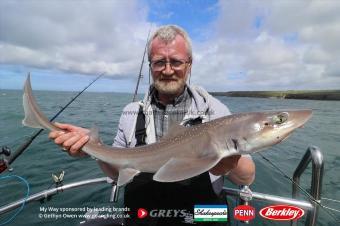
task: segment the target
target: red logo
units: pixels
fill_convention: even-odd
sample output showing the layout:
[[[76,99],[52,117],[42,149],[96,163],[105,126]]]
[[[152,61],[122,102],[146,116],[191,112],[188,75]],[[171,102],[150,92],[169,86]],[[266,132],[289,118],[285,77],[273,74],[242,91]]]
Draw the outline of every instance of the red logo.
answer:
[[[137,214],[138,218],[142,218],[140,219],[144,218],[148,216],[148,211],[142,208],[139,208]]]
[[[272,206],[268,206],[264,208],[261,209],[259,213],[262,217],[271,220],[275,220],[284,221],[293,220],[297,220],[303,216],[304,214],[304,210],[300,208],[294,206],[284,205],[274,205]]]
[[[255,218],[255,208],[251,206],[247,205],[240,205],[234,208],[234,218],[241,221],[246,221],[251,220]]]

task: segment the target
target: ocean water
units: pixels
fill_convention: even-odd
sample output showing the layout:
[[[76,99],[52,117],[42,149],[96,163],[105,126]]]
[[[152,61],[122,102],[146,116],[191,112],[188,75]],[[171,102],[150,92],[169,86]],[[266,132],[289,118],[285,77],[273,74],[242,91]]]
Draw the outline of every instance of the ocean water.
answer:
[[[340,122],[339,118],[340,102],[324,101],[268,99],[217,97],[234,112],[259,111],[263,110],[307,108],[313,110],[313,117],[304,127],[298,130],[287,140],[262,153],[289,176],[291,176],[308,146],[313,145],[320,147],[323,152],[325,164],[322,188],[322,197],[340,200]],[[50,175],[65,170],[64,183],[105,176],[91,158],[73,158],[61,151],[59,147],[49,140],[45,131],[33,143],[26,152],[17,159],[12,166],[13,172],[3,172],[0,176],[15,175],[21,176],[29,182],[31,194],[35,193],[54,186]],[[85,127],[99,126],[102,140],[107,144],[111,144],[122,109],[133,97],[129,94],[105,93],[84,93],[70,106],[59,117],[56,121],[70,123]],[[78,188],[57,194],[50,200],[42,203],[36,202],[27,204],[22,211],[9,225],[25,226],[30,225],[77,225],[82,219],[67,217],[59,219],[39,217],[41,207],[49,207],[60,208],[69,207],[73,208],[113,206],[109,201],[111,187],[107,184],[101,184]],[[25,127],[20,124],[23,118],[22,97],[22,91],[0,90],[0,146],[7,145],[14,150],[37,130]],[[291,182],[284,177],[258,154],[254,154],[253,158],[256,164],[256,179],[251,187],[253,191],[287,197],[291,197]],[[47,116],[51,117],[76,94],[68,92],[35,91],[34,93],[42,110]],[[26,193],[26,186],[17,179],[0,179],[0,206],[4,205],[24,197]],[[340,225],[326,211],[320,209],[317,225]],[[249,225],[289,225],[289,222],[277,222],[263,219],[258,215]],[[301,179],[301,184],[304,189],[309,189],[311,180],[311,167],[308,167]],[[267,202],[254,202],[250,204],[256,208],[257,212],[262,208],[271,204]],[[333,208],[340,209],[340,203],[323,200],[322,204]],[[15,211],[0,216],[0,225],[13,215]],[[303,225],[305,217],[303,217],[297,225]],[[340,219],[340,213],[333,212],[336,218]],[[226,186],[235,187],[230,182]],[[307,199],[303,194],[299,199]],[[235,202],[230,198],[230,204]],[[234,221],[231,225],[238,225]]]

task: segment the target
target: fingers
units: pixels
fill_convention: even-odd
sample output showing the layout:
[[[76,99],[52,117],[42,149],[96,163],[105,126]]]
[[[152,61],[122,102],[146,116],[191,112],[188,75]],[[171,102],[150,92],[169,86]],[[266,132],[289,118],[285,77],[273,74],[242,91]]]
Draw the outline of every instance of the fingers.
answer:
[[[71,132],[75,132],[86,133],[87,130],[88,132],[88,130],[81,127],[73,126],[75,125],[61,123],[55,122],[54,124],[59,128],[63,130],[69,131]]]
[[[59,145],[64,146],[67,150],[69,146],[73,144],[74,143],[71,143],[72,140],[74,140],[74,138],[79,136],[78,133],[74,132],[64,132],[66,133],[62,133],[58,134],[58,136],[54,138],[54,142]],[[66,143],[68,145],[63,145]],[[71,141],[69,141],[70,139]]]
[[[60,123],[56,122],[54,123],[58,128],[71,131],[75,126],[74,126],[70,124]]]
[[[57,123],[56,126],[66,131],[53,131],[49,133],[49,138],[53,140],[56,144],[61,146],[64,151],[68,152],[69,155],[74,156],[80,157],[81,156],[86,156],[87,154],[81,151],[82,147],[88,142],[89,138],[89,137],[86,132],[89,130],[83,128],[74,126],[69,124],[65,124]]]
[[[82,147],[88,142],[89,138],[89,136],[83,136],[70,146],[69,151],[68,151],[71,156],[86,156],[87,154],[81,151]]]
[[[66,133],[62,131],[51,131],[48,136],[50,139],[54,139]]]

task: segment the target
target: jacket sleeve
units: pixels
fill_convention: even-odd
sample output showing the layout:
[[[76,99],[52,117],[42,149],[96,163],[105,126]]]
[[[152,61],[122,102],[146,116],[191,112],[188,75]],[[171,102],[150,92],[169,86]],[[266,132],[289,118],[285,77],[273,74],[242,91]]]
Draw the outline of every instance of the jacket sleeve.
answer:
[[[125,106],[120,117],[118,128],[116,135],[113,142],[112,146],[117,147],[122,147],[124,148],[129,147],[131,142],[134,137],[135,126],[138,113],[139,106],[140,105],[136,102],[128,104],[126,107]]]
[[[211,117],[211,119],[215,119],[229,115],[231,115],[231,113],[228,107],[217,99],[209,94],[210,95],[209,102],[209,108],[211,112],[210,111]]]
[[[113,142],[112,146],[117,147],[127,147],[127,140],[124,133],[123,129],[123,125],[124,121],[123,115],[121,115],[119,122],[119,123],[116,135],[114,139],[114,144]]]

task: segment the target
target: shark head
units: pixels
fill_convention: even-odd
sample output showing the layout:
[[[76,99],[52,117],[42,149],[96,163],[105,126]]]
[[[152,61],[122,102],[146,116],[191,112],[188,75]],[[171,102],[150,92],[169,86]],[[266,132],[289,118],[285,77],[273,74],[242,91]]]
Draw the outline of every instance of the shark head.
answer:
[[[232,121],[238,122],[233,125],[231,142],[229,142],[236,151],[241,154],[252,153],[256,152],[281,142],[285,139],[296,129],[304,125],[310,118],[312,114],[312,110],[289,110],[285,111],[254,112],[242,114],[237,118]]]

